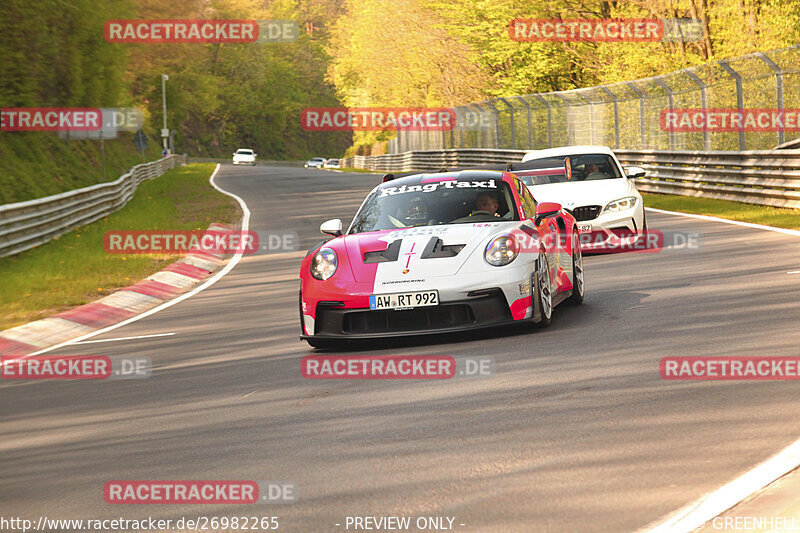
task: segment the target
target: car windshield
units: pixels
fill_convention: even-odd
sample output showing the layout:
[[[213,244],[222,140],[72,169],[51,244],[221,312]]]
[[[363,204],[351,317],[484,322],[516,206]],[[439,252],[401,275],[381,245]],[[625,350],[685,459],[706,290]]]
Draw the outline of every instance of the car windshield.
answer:
[[[312,158],[310,161],[321,162],[326,160],[323,158]]]
[[[539,185],[557,183],[567,183],[619,178],[622,176],[613,158],[605,154],[581,154],[579,155],[569,155],[530,160],[521,164],[527,168],[517,171],[512,171],[527,185]],[[567,175],[565,160],[568,156],[570,160],[571,175]]]
[[[499,222],[519,219],[510,188],[502,179],[492,178],[479,178],[474,180],[458,179],[425,179],[420,184],[383,187],[373,192],[364,203],[354,219],[349,234],[410,227],[450,224]]]
[[[253,153],[253,151],[248,149],[241,149],[236,152],[236,153],[242,155],[252,155]]]
[[[339,163],[339,160],[337,159],[331,159],[327,161],[329,162],[327,163],[335,164]]]

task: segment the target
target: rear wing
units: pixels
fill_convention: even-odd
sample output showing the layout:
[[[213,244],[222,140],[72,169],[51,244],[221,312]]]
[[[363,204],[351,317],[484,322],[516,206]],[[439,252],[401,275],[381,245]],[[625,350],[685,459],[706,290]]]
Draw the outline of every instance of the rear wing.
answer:
[[[383,176],[382,181],[383,183],[397,179],[409,176],[419,175],[419,174],[447,172],[449,170],[443,167],[438,170],[434,171],[413,171],[398,173],[388,173]]]
[[[426,173],[436,173],[452,171],[475,170],[481,170],[509,172],[519,176],[549,175],[556,174],[564,174],[566,171],[565,166],[557,167],[542,168],[540,162],[534,161],[527,162],[511,162],[503,164],[466,165],[449,168],[444,167],[434,172],[428,171],[417,171],[398,173],[388,173],[383,176],[382,182],[385,182],[404,177]]]

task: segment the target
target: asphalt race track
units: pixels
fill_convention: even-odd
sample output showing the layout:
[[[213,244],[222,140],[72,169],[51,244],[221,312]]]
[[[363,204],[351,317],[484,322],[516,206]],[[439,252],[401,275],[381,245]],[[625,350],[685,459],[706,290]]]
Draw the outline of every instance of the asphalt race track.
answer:
[[[667,248],[660,252],[592,256],[586,259],[587,296],[583,307],[558,306],[550,329],[504,328],[490,333],[372,343],[353,353],[473,356],[495,357],[496,376],[445,380],[316,381],[300,377],[300,358],[314,352],[298,338],[298,267],[305,250],[321,240],[318,225],[329,218],[342,218],[346,225],[379,176],[275,167],[242,168],[223,165],[217,185],[244,198],[252,213],[251,230],[293,230],[301,236],[301,251],[247,256],[216,285],[174,306],[92,340],[172,333],[168,336],[67,346],[50,354],[147,356],[153,360],[153,377],[138,381],[0,381],[0,502],[17,516],[85,519],[202,516],[279,516],[280,531],[307,532],[345,531],[346,516],[453,516],[455,532],[624,532],[642,529],[729,481],[800,438],[800,390],[797,382],[682,382],[661,380],[658,361],[664,356],[800,356],[800,276],[786,273],[800,269],[800,239],[782,234],[652,212],[648,214],[649,229],[701,234],[700,249]],[[289,480],[299,485],[299,502],[289,505],[110,505],[103,501],[103,485],[109,480]]]

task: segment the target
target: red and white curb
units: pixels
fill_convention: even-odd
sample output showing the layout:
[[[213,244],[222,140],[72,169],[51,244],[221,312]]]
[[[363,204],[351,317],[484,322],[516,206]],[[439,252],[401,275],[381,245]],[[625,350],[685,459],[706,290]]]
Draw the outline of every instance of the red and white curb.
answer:
[[[57,345],[118,323],[156,307],[197,286],[223,266],[226,261],[223,255],[195,249],[181,259],[162,270],[131,286],[123,288],[103,298],[47,318],[5,330],[0,332],[0,356],[23,356]],[[216,236],[227,233],[239,233],[236,229],[213,223],[207,230]]]

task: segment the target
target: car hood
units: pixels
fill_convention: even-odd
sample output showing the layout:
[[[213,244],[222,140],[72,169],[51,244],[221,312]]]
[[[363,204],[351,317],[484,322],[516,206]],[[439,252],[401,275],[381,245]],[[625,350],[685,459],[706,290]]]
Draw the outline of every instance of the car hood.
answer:
[[[233,156],[235,159],[250,160],[254,159],[255,156],[254,155],[246,154],[237,154]]]
[[[329,242],[328,246],[335,244],[338,253],[345,252],[355,280],[361,280],[372,277],[388,280],[407,280],[455,275],[475,252],[482,253],[487,242],[496,235],[510,231],[520,222],[503,222],[496,223],[456,224],[371,232],[344,236]]]
[[[610,202],[633,194],[633,188],[626,178],[581,182],[572,182],[527,186],[537,202],[556,202],[569,209],[579,206],[590,205],[598,205],[605,206]]]

